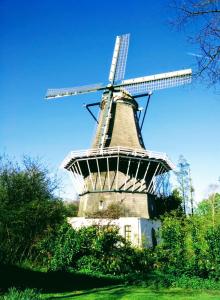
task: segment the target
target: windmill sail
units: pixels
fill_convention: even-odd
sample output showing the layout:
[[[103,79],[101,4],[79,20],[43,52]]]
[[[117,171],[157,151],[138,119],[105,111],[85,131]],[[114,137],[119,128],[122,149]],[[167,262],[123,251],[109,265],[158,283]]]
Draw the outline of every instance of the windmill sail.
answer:
[[[124,34],[124,35],[116,37],[115,47],[114,49],[111,67],[110,69],[109,80],[113,85],[115,81],[117,81],[122,80],[124,77],[126,65],[128,50],[129,44],[129,40],[130,34]]]
[[[181,70],[172,72],[157,74],[155,75],[136,78],[135,79],[123,80],[119,87],[120,89],[128,92],[133,95],[138,94],[149,92],[156,90],[168,88],[178,86],[192,82],[191,81],[192,71],[191,69],[187,69],[185,70]]]
[[[71,96],[88,93],[91,92],[95,92],[99,90],[103,90],[106,88],[103,84],[99,83],[98,84],[88,85],[77,87],[68,88],[54,89],[48,89],[45,97],[46,99],[59,98],[57,97]]]

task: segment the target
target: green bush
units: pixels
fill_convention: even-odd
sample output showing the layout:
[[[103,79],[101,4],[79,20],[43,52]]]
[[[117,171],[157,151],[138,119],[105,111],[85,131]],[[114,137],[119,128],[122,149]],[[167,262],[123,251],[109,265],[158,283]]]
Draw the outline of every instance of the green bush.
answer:
[[[42,299],[41,295],[35,290],[31,289],[25,289],[24,291],[20,291],[13,287],[14,288],[10,288],[7,294],[6,294],[1,298],[4,300],[38,300]]]
[[[152,270],[158,270],[165,274],[180,277],[184,275],[186,276],[218,279],[220,272],[220,227],[206,227],[204,220],[197,216],[191,217],[165,216],[160,232],[160,243],[155,249],[140,249],[132,247],[123,237],[118,234],[118,229],[112,226],[102,227],[93,226],[89,227],[84,227],[78,230],[73,229],[69,224],[62,225],[58,231],[39,243],[40,247],[39,251],[51,270],[64,270],[70,267],[76,270],[81,270],[91,272],[99,272],[103,274],[116,274],[147,273]]]
[[[155,269],[158,269],[165,273],[172,274],[179,277],[183,275],[195,277],[219,279],[220,275],[220,226],[215,224],[214,228],[211,222],[207,222],[206,217],[196,215],[187,217],[167,216],[164,218],[160,232],[161,243],[155,248],[154,257],[155,261],[154,263]]]
[[[164,218],[162,226],[160,230],[160,240],[161,240],[160,244],[156,247],[155,252],[155,267],[165,272],[168,272],[177,275],[181,274],[185,272],[187,263],[186,250],[186,222],[184,217],[180,218],[168,216]]]
[[[207,230],[205,237],[207,244],[207,252],[206,263],[209,277],[213,278],[218,279],[220,278],[220,225],[219,225],[214,228],[212,227]]]
[[[33,260],[37,254],[34,250],[36,243],[44,237],[49,232],[56,230],[56,226],[62,223],[65,218],[66,211],[62,202],[53,196],[53,192],[56,187],[56,181],[51,179],[49,175],[49,171],[43,167],[38,162],[25,158],[22,166],[9,162],[5,159],[0,158],[0,250],[0,263],[19,263],[28,258]]]
[[[144,272],[152,268],[152,254],[150,249],[137,249],[132,247],[118,232],[118,228],[110,226],[104,227],[91,226],[89,227],[84,227],[78,230],[73,229],[69,224],[63,224],[60,228],[56,236],[51,236],[51,240],[47,239],[39,244],[39,250],[42,254],[49,253],[48,258],[48,265],[51,270],[64,270],[69,268],[73,268],[76,270],[81,270],[89,272],[99,272],[103,274],[124,274],[138,272]]]
[[[212,279],[205,279],[198,277],[194,277],[196,276],[191,277],[184,275],[183,276],[170,278],[170,286],[174,287],[178,287],[186,289],[212,289],[219,290],[220,288],[220,282]]]
[[[52,244],[51,252],[50,257],[51,255],[51,259],[49,262],[49,266],[51,270],[62,270],[67,268],[72,265],[72,263],[77,256],[80,250],[79,237],[78,239],[77,233],[76,231],[72,229],[70,225],[66,223],[64,223],[60,228],[56,237],[56,238]]]

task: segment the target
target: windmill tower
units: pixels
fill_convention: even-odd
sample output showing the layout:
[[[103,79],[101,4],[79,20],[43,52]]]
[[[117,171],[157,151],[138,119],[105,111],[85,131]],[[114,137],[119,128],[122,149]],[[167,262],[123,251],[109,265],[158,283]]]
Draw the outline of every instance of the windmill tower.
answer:
[[[71,173],[74,185],[76,190],[80,196],[80,203],[78,216],[81,217],[83,226],[87,222],[85,217],[106,208],[112,203],[119,203],[123,205],[124,211],[123,216],[127,223],[129,218],[140,220],[151,220],[155,215],[154,196],[160,187],[160,180],[163,175],[173,169],[173,164],[164,153],[153,152],[145,149],[141,131],[151,95],[153,91],[185,84],[191,82],[191,69],[182,70],[178,71],[124,80],[125,71],[129,42],[129,33],[121,36],[117,36],[109,76],[109,82],[107,85],[99,84],[74,88],[54,89],[49,89],[45,99],[53,99],[66,96],[71,96],[98,91],[103,91],[101,102],[85,105],[94,118],[89,106],[100,105],[100,111],[96,133],[91,149],[79,151],[73,151],[69,153],[62,163],[62,167]],[[145,109],[142,118],[140,118],[140,110],[137,99],[145,96],[147,100]],[[143,230],[138,233],[140,235]]]

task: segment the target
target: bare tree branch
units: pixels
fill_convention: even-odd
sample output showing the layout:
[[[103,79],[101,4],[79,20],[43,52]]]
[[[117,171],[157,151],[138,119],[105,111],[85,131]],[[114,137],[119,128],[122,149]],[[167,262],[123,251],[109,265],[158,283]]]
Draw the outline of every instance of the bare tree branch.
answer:
[[[182,30],[182,26],[191,31],[188,35],[188,39],[198,50],[198,54],[193,56],[196,56],[197,68],[195,77],[202,79],[205,82],[207,86],[220,86],[220,1],[218,0],[179,0],[171,0],[171,7],[175,14],[174,20],[172,22],[173,26]]]

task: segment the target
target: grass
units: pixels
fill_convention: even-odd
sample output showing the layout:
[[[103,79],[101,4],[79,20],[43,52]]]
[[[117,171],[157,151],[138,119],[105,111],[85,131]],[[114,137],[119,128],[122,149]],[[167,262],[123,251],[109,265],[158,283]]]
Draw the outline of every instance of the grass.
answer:
[[[71,292],[81,290],[98,288],[116,285],[122,282],[119,278],[115,278],[111,276],[98,276],[90,274],[85,274],[73,272],[66,272],[62,271],[52,272],[46,272],[36,271],[15,266],[0,266],[0,291],[5,292],[11,287],[15,287],[19,289],[23,290],[27,288],[39,290],[44,293],[59,293],[71,291]]]
[[[43,299],[51,299],[70,300],[72,299],[79,300],[83,299],[88,300],[134,300],[158,300],[156,299],[163,300],[199,300],[220,300],[220,291],[203,291],[187,290],[178,288],[174,288],[168,289],[162,288],[155,290],[149,288],[133,286],[132,287],[120,286],[115,286],[113,287],[103,288],[86,291],[81,291],[71,293],[55,294],[49,294],[43,295]]]
[[[149,299],[174,300],[220,300],[220,290],[208,289],[210,290],[205,290],[182,288],[164,288],[159,285],[154,285],[150,283],[150,278],[141,285],[141,283],[134,285],[134,281],[131,277],[129,280],[118,277],[98,275],[70,272],[46,272],[13,266],[0,266],[0,299],[18,299],[18,297],[10,297],[5,294],[10,287],[14,287],[19,290],[35,289],[36,291],[40,291],[42,299],[64,299],[62,300],[79,299],[91,300],[93,299],[100,300],[104,299],[111,300],[124,300],[128,299],[135,300]],[[19,297],[21,300],[30,298]],[[16,295],[16,289],[13,294]],[[133,285],[129,285],[130,281]]]

